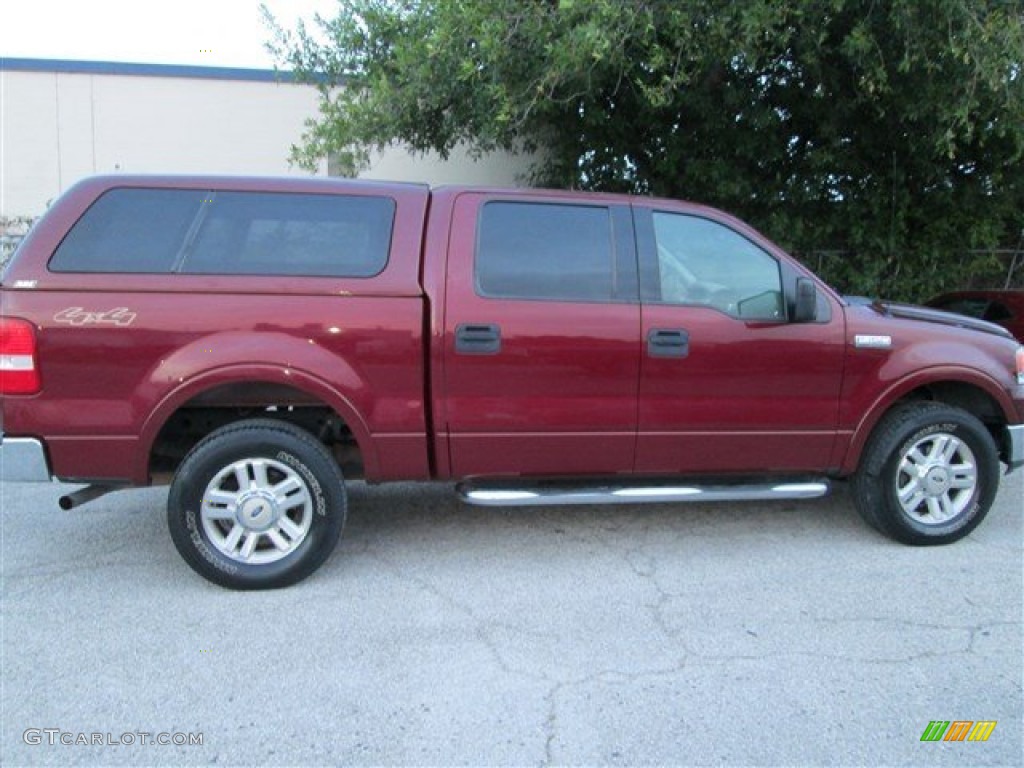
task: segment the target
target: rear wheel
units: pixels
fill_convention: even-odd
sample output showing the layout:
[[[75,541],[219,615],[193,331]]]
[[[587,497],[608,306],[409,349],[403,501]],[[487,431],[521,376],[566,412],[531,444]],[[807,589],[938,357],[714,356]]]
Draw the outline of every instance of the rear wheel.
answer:
[[[168,502],[168,523],[174,544],[187,563],[198,573],[216,584],[235,589],[261,589],[288,586],[306,577],[323,563],[337,544],[346,516],[346,497],[341,471],[328,450],[308,433],[287,423],[264,419],[243,421],[213,432],[193,448],[178,469],[171,486]]]
[[[906,544],[923,545],[950,543],[968,535],[985,517],[994,500],[998,486],[999,467],[998,452],[993,439],[982,423],[966,411],[939,403],[923,402],[900,406],[884,418],[869,440],[853,483],[854,499],[860,514],[871,526]]]

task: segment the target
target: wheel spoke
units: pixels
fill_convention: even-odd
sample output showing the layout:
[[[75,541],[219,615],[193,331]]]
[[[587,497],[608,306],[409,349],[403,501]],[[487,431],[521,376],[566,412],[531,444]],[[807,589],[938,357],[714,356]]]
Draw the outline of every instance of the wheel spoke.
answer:
[[[901,503],[906,505],[910,497],[914,496],[920,493],[920,483],[919,479],[916,475],[912,475],[908,483],[899,489],[898,493]]]
[[[204,502],[229,506],[237,506],[238,500],[238,493],[219,489],[209,489],[204,496]]]
[[[942,515],[942,509],[938,497],[933,497],[926,498],[926,503],[928,508],[928,512],[935,521],[940,520]]]
[[[286,516],[282,516],[278,521],[278,528],[292,541],[297,541],[302,534],[302,529]]]
[[[953,517],[956,511],[956,508],[948,493],[945,493],[938,497],[942,520],[947,520]]]
[[[977,477],[975,467],[968,464],[963,464],[952,467],[950,487],[956,489],[970,489],[975,486]]]
[[[208,490],[204,497],[202,504],[202,516],[211,519],[232,519],[237,511],[238,497],[236,493],[220,490]]]
[[[254,552],[259,539],[262,534],[258,532],[249,532],[239,554],[243,560],[248,560]]]
[[[909,462],[911,466],[918,467],[928,463],[928,458],[923,454],[918,446],[915,446],[905,457],[904,462]]]
[[[917,510],[921,503],[925,498],[925,494],[922,490],[918,489],[914,494],[903,503],[903,508],[909,512]]]
[[[211,520],[230,520],[235,518],[236,511],[234,507],[215,507],[204,503],[201,512],[204,518]]]
[[[251,482],[248,470],[248,466],[244,463],[239,463],[235,465],[234,470],[235,477],[240,491],[247,491],[251,486]]]
[[[304,506],[311,500],[307,490],[303,489],[301,491],[285,498],[286,497],[278,497],[278,502],[283,510],[287,511],[299,507]]]
[[[271,541],[278,550],[284,552],[288,550],[291,546],[290,542],[285,539],[277,529],[272,529],[265,532]]]
[[[254,487],[261,489],[265,489],[270,487],[267,471],[267,465],[265,461],[261,460],[255,460],[251,462],[254,479]]]
[[[310,497],[304,483],[295,476],[290,476],[274,486],[271,490],[274,495],[277,502],[284,510],[292,509],[306,504],[310,501]]]
[[[926,462],[933,465],[941,460],[945,447],[948,443],[948,438],[944,435],[936,435],[929,440],[926,447]]]
[[[951,464],[954,457],[960,448],[961,444],[959,440],[953,437],[944,437],[941,449],[941,461],[947,465]]]
[[[291,475],[286,478],[272,487],[271,492],[280,500],[284,499],[287,495],[303,487],[303,485],[296,476]]]
[[[246,529],[240,524],[235,524],[225,539],[224,544],[224,549],[229,553],[234,553],[237,547],[239,541]]]

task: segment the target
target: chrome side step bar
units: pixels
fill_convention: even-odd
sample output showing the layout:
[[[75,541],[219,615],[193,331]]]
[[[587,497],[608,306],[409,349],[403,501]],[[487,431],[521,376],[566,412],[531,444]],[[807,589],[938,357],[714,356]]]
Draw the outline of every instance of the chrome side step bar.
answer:
[[[503,487],[496,484],[478,484],[467,482],[458,485],[455,490],[465,502],[480,506],[523,506],[619,504],[810,499],[826,495],[830,487],[828,481],[823,479],[713,485],[643,485],[597,486],[575,485],[561,486],[546,484],[536,486],[514,485]]]

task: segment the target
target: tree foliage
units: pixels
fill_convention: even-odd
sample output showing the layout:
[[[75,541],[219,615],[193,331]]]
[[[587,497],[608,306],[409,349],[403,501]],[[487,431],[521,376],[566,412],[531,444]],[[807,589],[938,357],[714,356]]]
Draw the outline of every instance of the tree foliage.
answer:
[[[480,152],[496,149],[531,152],[536,159],[530,182],[552,186],[638,193],[702,201],[734,212],[798,255],[833,249],[843,257],[824,261],[826,275],[846,290],[914,298],[964,282],[961,258],[966,251],[1018,246],[1024,222],[1024,3],[1014,0],[522,0],[345,0],[334,18],[316,20],[320,30],[275,28],[275,48],[283,64],[321,89],[320,116],[311,122],[292,159],[307,166],[330,153],[352,174],[362,168],[370,150],[396,143],[445,156],[459,144]]]

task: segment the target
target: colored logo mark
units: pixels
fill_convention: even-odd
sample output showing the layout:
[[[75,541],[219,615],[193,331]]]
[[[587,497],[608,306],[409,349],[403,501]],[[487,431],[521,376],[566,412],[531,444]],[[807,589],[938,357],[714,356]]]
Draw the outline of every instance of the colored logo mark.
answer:
[[[998,721],[930,721],[921,736],[921,741],[987,741]]]

